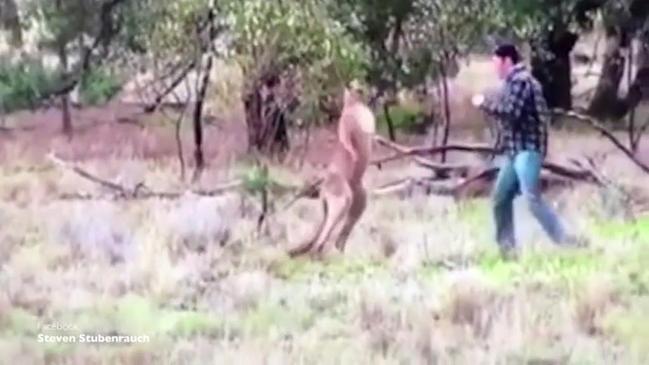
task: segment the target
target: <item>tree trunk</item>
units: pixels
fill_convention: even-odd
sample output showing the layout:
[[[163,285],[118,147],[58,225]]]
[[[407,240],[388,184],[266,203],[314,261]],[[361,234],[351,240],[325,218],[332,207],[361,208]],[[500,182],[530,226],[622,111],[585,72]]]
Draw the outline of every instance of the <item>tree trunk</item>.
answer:
[[[607,42],[607,49],[605,55],[600,78],[593,97],[588,108],[588,113],[593,116],[599,119],[617,119],[625,114],[623,106],[618,97],[618,90],[623,77],[625,61],[622,49],[622,41],[621,36],[609,35]]]
[[[554,108],[560,108],[568,110],[572,109],[572,98],[571,91],[572,87],[571,78],[571,67],[570,54],[578,38],[576,34],[568,32],[557,32],[550,33],[545,41],[542,45],[532,44],[533,54],[531,62],[533,75],[536,77],[543,87],[543,93],[549,107]],[[552,59],[547,59],[542,56],[543,51],[552,53]],[[541,47],[546,48],[542,51]]]
[[[69,98],[70,90],[61,95],[62,127],[62,131],[68,138],[70,141],[72,139],[73,131],[70,112],[70,96]],[[62,75],[66,74],[68,70],[68,63],[65,40],[59,39],[57,41],[57,51],[59,59],[61,72]],[[56,0],[57,11],[63,12],[61,0]]]
[[[626,111],[628,111],[638,106],[639,103],[645,100],[649,99],[649,40],[642,39],[637,68],[635,75],[629,86],[628,92],[623,101]]]
[[[251,89],[244,97],[243,101],[245,112],[248,137],[248,151],[251,152],[257,149],[261,146],[261,134],[263,129],[262,126],[261,97],[258,87],[256,85],[251,87]]]
[[[181,115],[178,118],[175,123],[175,134],[176,144],[180,169],[180,178],[183,183],[185,182],[186,172],[185,162],[183,149],[181,132],[182,122],[185,116],[186,107],[184,108]]]
[[[198,181],[205,167],[204,155],[202,147],[203,137],[203,124],[202,126],[204,100],[208,86],[210,81],[210,77],[213,64],[213,56],[210,54],[207,59],[207,64],[203,72],[201,83],[197,94],[197,98],[193,116],[193,124],[195,147],[194,153],[195,165],[195,169],[193,179],[194,182]]]
[[[628,123],[627,128],[628,132],[629,144],[631,150],[634,154],[637,150],[637,145],[635,144],[636,120],[635,115],[636,107],[634,106],[630,111],[628,115]],[[633,42],[631,42],[628,48],[627,53],[627,84],[629,87],[629,91],[632,84],[634,58],[634,51]]]
[[[283,160],[290,147],[289,143],[288,134],[287,117],[285,111],[278,101],[273,89],[272,88],[269,94],[263,103],[263,113],[265,130],[263,134],[263,152],[269,153],[272,157],[277,157],[280,162]]]
[[[71,120],[70,105],[70,99],[69,94],[66,94],[61,97],[62,119],[62,125],[63,133],[67,136],[68,140],[71,140],[73,136],[73,129]]]
[[[248,134],[248,148],[249,152],[258,152],[278,157],[287,151],[290,146],[288,131],[289,120],[286,112],[277,99],[275,87],[280,83],[280,76],[273,74],[269,74],[260,77],[256,82],[250,83],[252,85],[243,100],[244,104]],[[261,92],[262,88],[266,90],[265,97]]]
[[[625,57],[622,50],[631,43],[626,35],[622,35],[620,39],[612,38],[610,43],[610,47],[607,52],[601,78],[590,106],[589,109],[589,114],[600,119],[606,119],[619,120],[625,116],[636,107],[642,100],[646,100],[649,96],[649,65],[646,46],[648,42],[642,39],[642,48],[640,54],[637,70],[633,79],[629,85],[627,95],[621,99],[618,94],[620,83],[624,74]]]
[[[390,107],[388,103],[386,102],[387,103],[383,103],[383,109],[387,126],[388,128],[388,134],[391,141],[395,142],[396,140],[395,130],[394,127],[393,122],[390,115],[390,110],[389,112]]]
[[[70,141],[73,135],[73,130],[71,118],[70,107],[70,93],[66,91],[61,97],[62,125],[62,132],[66,135]],[[61,64],[62,69],[65,71],[68,65],[66,52],[64,47],[59,47],[59,57]]]
[[[14,47],[20,47],[23,43],[23,35],[21,25],[21,21],[17,5],[16,0],[0,0],[0,29],[7,29],[11,34],[9,41],[10,45]]]
[[[635,78],[630,84],[629,93],[627,97],[628,102],[634,105],[634,109],[640,102],[649,98],[649,39],[648,41],[640,42],[640,48],[638,54],[638,65]],[[638,124],[635,120],[635,113],[633,113],[633,138],[631,142],[631,148],[633,152],[637,152],[644,134],[649,127],[649,119],[642,124]]]
[[[397,89],[395,83],[398,77],[398,71],[401,65],[395,65],[392,69],[392,74],[391,79],[389,82],[390,97],[389,102],[384,103],[383,106],[385,116],[390,140],[394,142],[396,141],[396,135],[394,125],[389,110],[391,105],[395,104]],[[403,23],[405,14],[401,13],[398,13],[395,20],[394,29],[392,33],[391,56],[395,62],[399,62],[398,54],[403,31]]]
[[[440,74],[442,81],[442,98],[443,106],[444,124],[444,128],[442,138],[442,142],[441,146],[447,146],[450,135],[451,117],[450,103],[449,99],[447,73],[446,65],[443,61],[440,65]],[[441,153],[441,161],[442,163],[446,162],[446,152]]]

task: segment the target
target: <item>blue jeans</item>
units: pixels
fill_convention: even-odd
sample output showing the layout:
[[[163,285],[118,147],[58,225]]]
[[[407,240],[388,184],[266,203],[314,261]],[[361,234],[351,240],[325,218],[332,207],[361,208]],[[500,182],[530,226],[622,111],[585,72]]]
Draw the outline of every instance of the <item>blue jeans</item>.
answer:
[[[496,230],[496,240],[502,251],[516,247],[514,226],[513,205],[514,198],[518,195],[522,195],[533,215],[554,243],[559,244],[563,243],[565,239],[564,230],[557,216],[541,197],[539,185],[540,181],[540,173],[542,166],[542,157],[538,152],[530,151],[523,151],[518,153],[513,157],[507,157],[499,171],[492,196],[493,208]]]

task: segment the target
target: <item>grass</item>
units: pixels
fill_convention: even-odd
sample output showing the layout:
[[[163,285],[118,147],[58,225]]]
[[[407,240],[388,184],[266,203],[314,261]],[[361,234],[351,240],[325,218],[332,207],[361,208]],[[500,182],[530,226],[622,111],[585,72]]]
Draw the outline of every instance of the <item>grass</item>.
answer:
[[[591,248],[567,251],[552,246],[531,219],[521,212],[519,237],[525,246],[518,262],[504,262],[498,258],[492,238],[489,201],[481,199],[460,203],[434,197],[374,199],[350,239],[347,254],[320,262],[287,258],[283,250],[309,232],[315,202],[305,200],[274,216],[269,238],[256,239],[250,233],[258,212],[256,202],[242,202],[236,194],[215,198],[188,197],[173,201],[59,201],[53,194],[85,190],[97,193],[97,187],[57,169],[29,169],[29,163],[18,161],[2,168],[0,183],[0,363],[43,364],[176,364],[239,363],[388,364],[413,363],[504,364],[642,364],[648,362],[649,290],[649,215],[632,221],[606,219],[599,213],[607,207],[583,189],[563,192],[552,198],[563,204],[560,213],[592,239]],[[129,160],[127,169],[118,160],[86,161],[86,168],[129,179],[128,171],[136,171],[152,186],[173,189],[177,171],[166,161]],[[38,334],[147,335],[151,342],[130,344],[38,343]],[[73,330],[43,329],[42,324],[72,325]]]

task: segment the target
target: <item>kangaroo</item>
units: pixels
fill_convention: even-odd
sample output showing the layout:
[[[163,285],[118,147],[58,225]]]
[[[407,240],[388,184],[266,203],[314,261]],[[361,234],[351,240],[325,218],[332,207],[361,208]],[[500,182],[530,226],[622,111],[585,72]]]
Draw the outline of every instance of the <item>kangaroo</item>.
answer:
[[[348,238],[366,208],[367,202],[367,194],[363,184],[363,178],[369,165],[372,145],[372,141],[376,123],[374,114],[368,106],[362,101],[358,91],[345,88],[343,107],[338,123],[337,141],[332,151],[331,159],[323,175],[318,181],[318,196],[322,206],[323,216],[312,237],[303,244],[289,251],[289,256],[294,257],[308,253],[320,255],[328,251],[331,247],[330,243],[334,230],[338,230],[334,243],[336,248],[343,253]]]

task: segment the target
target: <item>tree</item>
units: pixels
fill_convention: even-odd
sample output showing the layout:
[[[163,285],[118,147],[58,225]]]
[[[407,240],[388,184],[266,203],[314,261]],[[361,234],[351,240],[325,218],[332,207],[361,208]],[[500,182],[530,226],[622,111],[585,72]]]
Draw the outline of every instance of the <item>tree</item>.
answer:
[[[192,128],[194,139],[194,154],[195,168],[192,180],[197,182],[206,166],[203,151],[203,127],[205,96],[212,80],[215,59],[227,56],[226,51],[218,47],[229,30],[226,22],[227,14],[224,1],[210,0],[148,0],[137,4],[138,10],[127,23],[128,32],[126,42],[131,50],[144,55],[144,68],[154,72],[156,83],[163,85],[162,90],[156,90],[157,94],[153,102],[145,106],[145,111],[152,112],[157,109],[165,98],[175,90],[184,80],[190,85],[184,103],[185,110],[192,104]],[[179,151],[182,171],[184,171],[184,162],[179,142]],[[190,75],[194,76],[195,82],[188,82]],[[182,120],[183,112],[178,122],[177,133]]]
[[[511,29],[514,36],[530,45],[532,53],[531,58],[532,72],[542,85],[545,99],[550,107],[568,109],[572,109],[571,80],[571,64],[570,55],[579,37],[578,31],[580,26],[584,27],[592,23],[591,15],[593,11],[597,9],[599,0],[553,0],[549,1],[533,0],[523,2],[514,0],[500,0],[500,6],[503,24],[506,28]]]
[[[377,99],[383,96],[388,96],[383,104],[383,110],[387,123],[389,136],[392,141],[396,139],[394,127],[389,112],[390,105],[394,103],[396,94],[403,82],[405,57],[403,41],[405,37],[404,28],[416,13],[415,0],[338,0],[332,3],[333,11],[337,19],[342,19],[347,31],[351,33],[358,42],[365,45],[369,58],[365,73],[367,82],[376,87],[376,96],[372,99]]]
[[[647,98],[647,93],[642,91],[649,86],[649,64],[646,56],[646,49],[649,45],[649,2],[634,0],[625,0],[614,3],[607,3],[602,8],[608,41],[608,47],[603,66],[602,75],[594,96],[589,107],[589,114],[601,118],[618,120],[626,115],[635,108],[643,97]],[[623,77],[625,63],[633,59],[633,39],[638,40],[640,47],[638,68],[635,74],[629,81],[629,91],[624,98],[618,97],[618,91]]]
[[[493,0],[469,0],[460,2],[448,0],[419,0],[415,2],[416,8],[415,15],[412,20],[406,27],[406,42],[408,49],[408,71],[405,75],[405,84],[412,86],[426,79],[437,80],[441,88],[441,95],[444,123],[441,145],[446,145],[449,139],[452,120],[448,90],[448,78],[454,76],[458,71],[460,58],[467,56],[472,49],[483,41],[483,36],[492,29],[495,15]],[[446,152],[441,154],[442,163],[446,160]]]
[[[591,0],[545,1],[537,0],[524,2],[513,0],[500,0],[504,23],[508,27],[513,29],[518,38],[525,40],[531,45],[533,74],[537,77],[544,87],[544,94],[550,106],[566,109],[572,109],[572,103],[570,74],[571,70],[570,54],[582,30],[591,30],[596,17],[602,17],[606,31],[608,46],[603,65],[602,75],[588,110],[590,115],[605,119],[620,119],[629,113],[639,101],[638,93],[641,88],[639,84],[644,78],[644,66],[640,65],[626,99],[618,98],[619,86],[623,76],[624,66],[634,39],[645,45],[647,37],[644,33],[649,15],[649,2],[642,0]]]
[[[358,42],[364,45],[370,58],[366,69],[367,81],[376,88],[377,97],[388,93],[387,101],[383,103],[383,110],[387,118],[390,137],[394,141],[394,130],[390,124],[389,107],[398,89],[425,87],[429,80],[438,81],[442,90],[442,106],[444,118],[443,144],[448,143],[451,121],[447,80],[458,71],[458,60],[467,54],[481,39],[484,33],[490,28],[493,6],[493,0],[470,0],[461,2],[448,0],[362,0],[358,1],[346,0],[337,0],[339,16]],[[445,161],[445,153],[441,157]]]
[[[228,12],[233,18],[234,57],[242,68],[244,76],[244,88],[241,96],[245,111],[250,150],[273,155],[286,150],[289,146],[288,130],[292,120],[300,119],[313,121],[321,116],[330,95],[340,95],[342,87],[345,83],[360,76],[364,54],[347,33],[341,24],[333,18],[321,1],[313,0],[251,0],[229,2]]]
[[[120,10],[119,6],[129,0],[32,0],[28,14],[39,29],[40,37],[39,41],[40,45],[57,54],[59,61],[60,82],[55,89],[44,91],[44,98],[54,95],[60,97],[62,112],[62,130],[71,139],[73,131],[70,110],[69,93],[90,69],[96,58],[93,59],[94,52],[101,46],[104,57],[108,52],[111,41],[119,31]],[[70,65],[71,51],[77,50],[78,60],[74,65]],[[90,43],[85,42],[86,38],[92,39]]]

